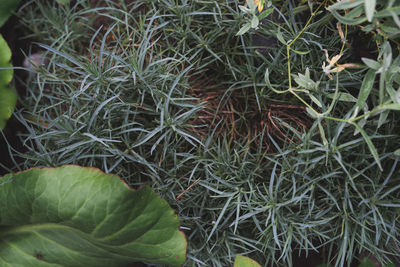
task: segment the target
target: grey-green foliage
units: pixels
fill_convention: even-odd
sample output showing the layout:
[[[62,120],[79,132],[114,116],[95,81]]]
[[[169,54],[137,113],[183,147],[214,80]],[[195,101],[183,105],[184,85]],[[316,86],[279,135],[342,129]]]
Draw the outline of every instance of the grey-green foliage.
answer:
[[[272,7],[282,18],[266,17],[266,23],[259,24],[259,32],[236,36],[245,19],[236,1],[165,1],[138,1],[130,4],[105,1],[107,7],[89,8],[87,1],[78,1],[72,6],[53,5],[50,9],[43,1],[32,1],[20,14],[27,25],[34,24],[32,37],[38,38],[50,61],[48,67],[43,67],[28,81],[26,101],[16,115],[29,131],[23,138],[28,154],[13,153],[25,159],[21,167],[76,163],[94,166],[123,176],[132,184],[149,183],[176,208],[189,240],[188,266],[231,266],[235,254],[250,251],[250,256],[263,265],[292,266],[292,251],[326,250],[329,261],[341,266],[346,265],[363,250],[370,251],[384,262],[391,255],[398,255],[400,179],[398,155],[393,152],[400,147],[398,111],[375,110],[374,116],[363,109],[381,108],[383,103],[395,101],[399,81],[398,72],[377,73],[373,78],[384,77],[382,85],[363,86],[368,97],[358,95],[367,71],[387,64],[390,48],[392,52],[389,69],[395,70],[399,60],[393,41],[383,39],[378,53],[360,69],[347,69],[329,79],[321,69],[326,56],[320,49],[328,48],[330,57],[340,52],[342,44],[333,15],[322,9],[299,39],[291,47],[291,72],[299,86],[305,85],[315,99],[301,92],[313,106],[335,117],[348,120],[358,107],[363,134],[355,134],[355,128],[343,121],[315,119],[311,129],[302,134],[288,128],[287,137],[298,142],[283,144],[262,132],[257,136],[248,136],[231,141],[229,135],[216,138],[212,128],[205,139],[201,139],[190,130],[190,121],[202,107],[192,96],[191,83],[211,84],[224,90],[224,101],[234,93],[241,93],[246,112],[235,112],[239,120],[245,120],[248,114],[268,109],[270,102],[302,104],[289,94],[275,94],[264,79],[265,70],[269,69],[269,85],[277,90],[287,90],[289,80],[285,45],[300,32],[310,14],[308,2],[296,6],[297,1],[273,1]],[[357,61],[350,48],[345,47],[339,64]],[[90,27],[97,15],[109,17],[102,29]],[[275,153],[268,153],[259,145],[261,138],[269,138]],[[348,27],[348,38],[356,38],[360,30],[356,27]],[[199,183],[192,187],[176,202],[176,197],[198,179]],[[262,37],[265,43],[256,44],[256,35]]]
[[[240,10],[249,17],[249,21],[246,22],[240,29],[237,33],[236,35],[242,35],[249,31],[252,28],[256,30],[257,30],[261,20],[265,18],[270,15],[273,11],[273,9],[269,8],[261,12],[258,12],[260,14],[257,14],[257,6],[253,1],[248,1],[245,6],[241,6],[239,5]]]
[[[353,1],[347,0],[345,1],[341,1],[328,7],[328,9],[339,22],[350,25],[363,25],[362,30],[367,33],[379,29],[381,35],[385,38],[397,38],[400,25],[400,18],[399,20],[400,8],[397,0],[371,0],[367,1],[363,0],[357,0]],[[345,14],[339,12],[344,10],[348,10],[348,12]]]

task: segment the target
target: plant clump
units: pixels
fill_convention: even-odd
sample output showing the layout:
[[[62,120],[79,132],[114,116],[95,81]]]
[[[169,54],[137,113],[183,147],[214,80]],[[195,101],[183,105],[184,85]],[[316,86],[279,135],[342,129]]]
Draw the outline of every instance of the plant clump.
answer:
[[[41,50],[49,63],[35,69],[24,82],[27,90],[14,114],[27,130],[19,136],[27,151],[23,153],[9,147],[13,157],[19,160],[15,169],[72,164],[95,167],[121,176],[133,187],[146,184],[162,195],[175,210],[188,239],[187,266],[232,266],[236,254],[246,255],[264,266],[293,266],[295,256],[317,251],[333,266],[347,266],[367,253],[382,263],[399,261],[400,249],[400,167],[400,99],[399,6],[396,1],[328,0],[305,1],[285,0],[259,1],[257,5],[234,0],[175,1],[171,0],[105,1],[101,4],[80,0],[64,5],[35,0],[26,2],[17,13],[32,38],[40,42],[32,45],[35,50]],[[97,25],[102,17],[107,25]]]

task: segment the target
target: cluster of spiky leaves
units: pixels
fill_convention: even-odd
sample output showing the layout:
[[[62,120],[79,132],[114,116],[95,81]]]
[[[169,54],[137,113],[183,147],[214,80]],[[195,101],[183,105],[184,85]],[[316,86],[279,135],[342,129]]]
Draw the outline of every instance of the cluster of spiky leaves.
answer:
[[[71,163],[97,167],[124,177],[131,185],[150,184],[176,209],[189,240],[188,266],[231,266],[236,253],[248,253],[264,266],[280,265],[291,266],[293,253],[325,249],[330,262],[337,266],[348,264],[362,251],[370,252],[383,262],[399,254],[399,208],[400,188],[399,157],[394,151],[400,147],[398,111],[381,112],[379,119],[367,110],[357,122],[357,130],[348,121],[354,114],[355,108],[382,107],[379,96],[396,100],[369,80],[370,88],[362,83],[368,66],[344,70],[338,73],[330,73],[332,80],[323,72],[322,65],[327,62],[323,49],[327,49],[331,58],[343,51],[340,62],[363,64],[359,55],[362,51],[379,63],[390,56],[380,48],[391,46],[390,61],[394,67],[399,65],[396,34],[384,37],[374,28],[366,32],[360,32],[366,20],[360,21],[358,26],[346,26],[346,45],[342,41],[333,15],[323,7],[330,1],[287,1],[272,1],[273,14],[262,21],[257,29],[240,36],[235,36],[247,18],[240,10],[238,1],[199,1],[105,1],[95,8],[87,1],[78,1],[70,6],[34,1],[27,2],[19,12],[22,21],[33,30],[32,37],[42,42],[34,48],[45,50],[50,63],[31,72],[27,83],[27,94],[16,116],[26,126],[28,133],[22,136],[28,152],[24,154],[14,151],[14,155],[25,159],[20,168],[35,166],[54,166]],[[324,111],[330,107],[330,115],[337,120],[323,118],[312,112],[317,118],[304,119],[304,108],[291,109],[284,106],[305,106],[294,94],[276,94],[287,89],[292,79],[311,108]],[[399,87],[398,69],[391,69],[380,83]],[[208,93],[213,88],[224,91],[210,101]],[[275,113],[268,115],[272,103],[280,107]],[[355,46],[359,37],[366,41],[362,48]],[[217,111],[210,118],[203,114],[213,108]],[[360,88],[369,91],[367,95],[359,95]],[[299,124],[302,119],[304,127],[297,128],[292,122]],[[356,11],[347,16],[361,14],[357,5]],[[217,110],[230,112],[228,118]],[[338,8],[334,16],[344,16]],[[205,92],[197,93],[203,83]],[[287,50],[289,40],[296,40]],[[322,9],[313,13],[320,4]],[[269,77],[264,79],[267,68]]]

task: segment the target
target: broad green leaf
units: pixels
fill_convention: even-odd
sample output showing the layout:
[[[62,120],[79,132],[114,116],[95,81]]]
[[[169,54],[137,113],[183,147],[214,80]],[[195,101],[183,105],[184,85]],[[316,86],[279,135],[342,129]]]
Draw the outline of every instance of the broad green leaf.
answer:
[[[257,262],[250,258],[245,256],[240,255],[236,255],[234,265],[234,267],[261,267],[261,265],[257,263]]]
[[[248,23],[244,24],[241,28],[236,34],[236,36],[245,34],[251,27],[251,25],[248,21]]]
[[[370,69],[366,74],[362,83],[358,97],[358,99],[356,105],[358,108],[359,111],[364,105],[373,87],[374,82],[376,74],[376,71],[372,69]]]
[[[131,189],[117,176],[103,173],[99,169],[68,165],[56,168],[33,169],[0,177],[0,266],[124,266],[129,263],[141,261],[179,266],[185,262],[186,243],[185,236],[179,229],[179,222],[174,212],[163,199],[146,186],[135,191]]]
[[[364,0],[365,13],[366,13],[368,21],[371,22],[375,11],[376,4],[376,0]]]
[[[0,35],[0,67],[7,68],[11,68],[12,64],[10,63],[11,57],[11,51],[7,43],[1,34]],[[8,85],[12,79],[13,75],[13,70],[11,69],[1,69],[0,72],[0,82],[1,86]]]
[[[400,149],[396,149],[398,150],[394,151],[394,155],[396,156],[400,156]]]
[[[11,15],[13,11],[17,8],[21,0],[1,0],[0,3],[0,27],[4,24]]]
[[[9,119],[15,106],[17,97],[13,89],[8,86],[11,81],[13,76],[13,69],[0,69],[0,130],[4,128],[8,119]],[[0,35],[0,67],[5,67],[9,68],[13,66],[9,63],[11,58],[11,51],[8,46],[1,34]]]
[[[374,158],[380,170],[383,171],[383,169],[381,165],[378,153],[370,138],[367,134],[363,129],[363,128],[356,123],[352,123],[361,134],[366,142],[370,151]]]

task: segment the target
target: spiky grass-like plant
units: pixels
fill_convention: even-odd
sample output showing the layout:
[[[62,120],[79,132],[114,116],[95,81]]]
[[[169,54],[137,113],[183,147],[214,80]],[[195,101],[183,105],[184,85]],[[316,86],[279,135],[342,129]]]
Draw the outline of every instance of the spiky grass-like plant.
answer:
[[[134,186],[146,183],[162,194],[176,210],[189,239],[189,260],[186,266],[230,266],[236,253],[249,254],[265,266],[292,266],[294,253],[325,250],[328,261],[336,266],[346,266],[363,251],[369,251],[382,261],[396,258],[399,253],[399,228],[400,188],[399,157],[394,151],[400,147],[398,112],[395,105],[383,107],[386,102],[396,100],[396,95],[380,90],[380,86],[398,88],[398,52],[395,48],[396,36],[381,42],[384,46],[367,50],[377,61],[368,61],[368,67],[346,68],[339,73],[323,71],[322,64],[329,64],[322,49],[328,49],[329,58],[342,52],[341,62],[361,63],[351,45],[351,39],[359,33],[358,27],[343,26],[347,40],[343,43],[332,14],[323,8],[329,1],[316,1],[312,6],[294,1],[271,1],[274,12],[261,23],[258,30],[241,36],[235,35],[248,18],[242,13],[237,1],[196,1],[105,1],[96,7],[87,1],[78,1],[69,7],[55,4],[50,7],[43,1],[28,1],[18,13],[25,25],[34,25],[32,36],[41,43],[35,46],[45,51],[50,63],[35,70],[26,82],[28,94],[21,99],[21,107],[14,115],[26,126],[27,134],[21,136],[28,151],[25,155],[14,151],[14,155],[24,159],[19,168],[35,166],[53,166],[71,163],[97,167],[118,174]],[[378,64],[390,61],[394,67],[379,82],[368,87],[365,72]],[[93,27],[102,20],[106,23],[101,27]],[[360,88],[363,92],[368,89],[370,95],[359,94]],[[371,40],[366,47],[374,47]],[[306,118],[306,106],[310,115]]]

